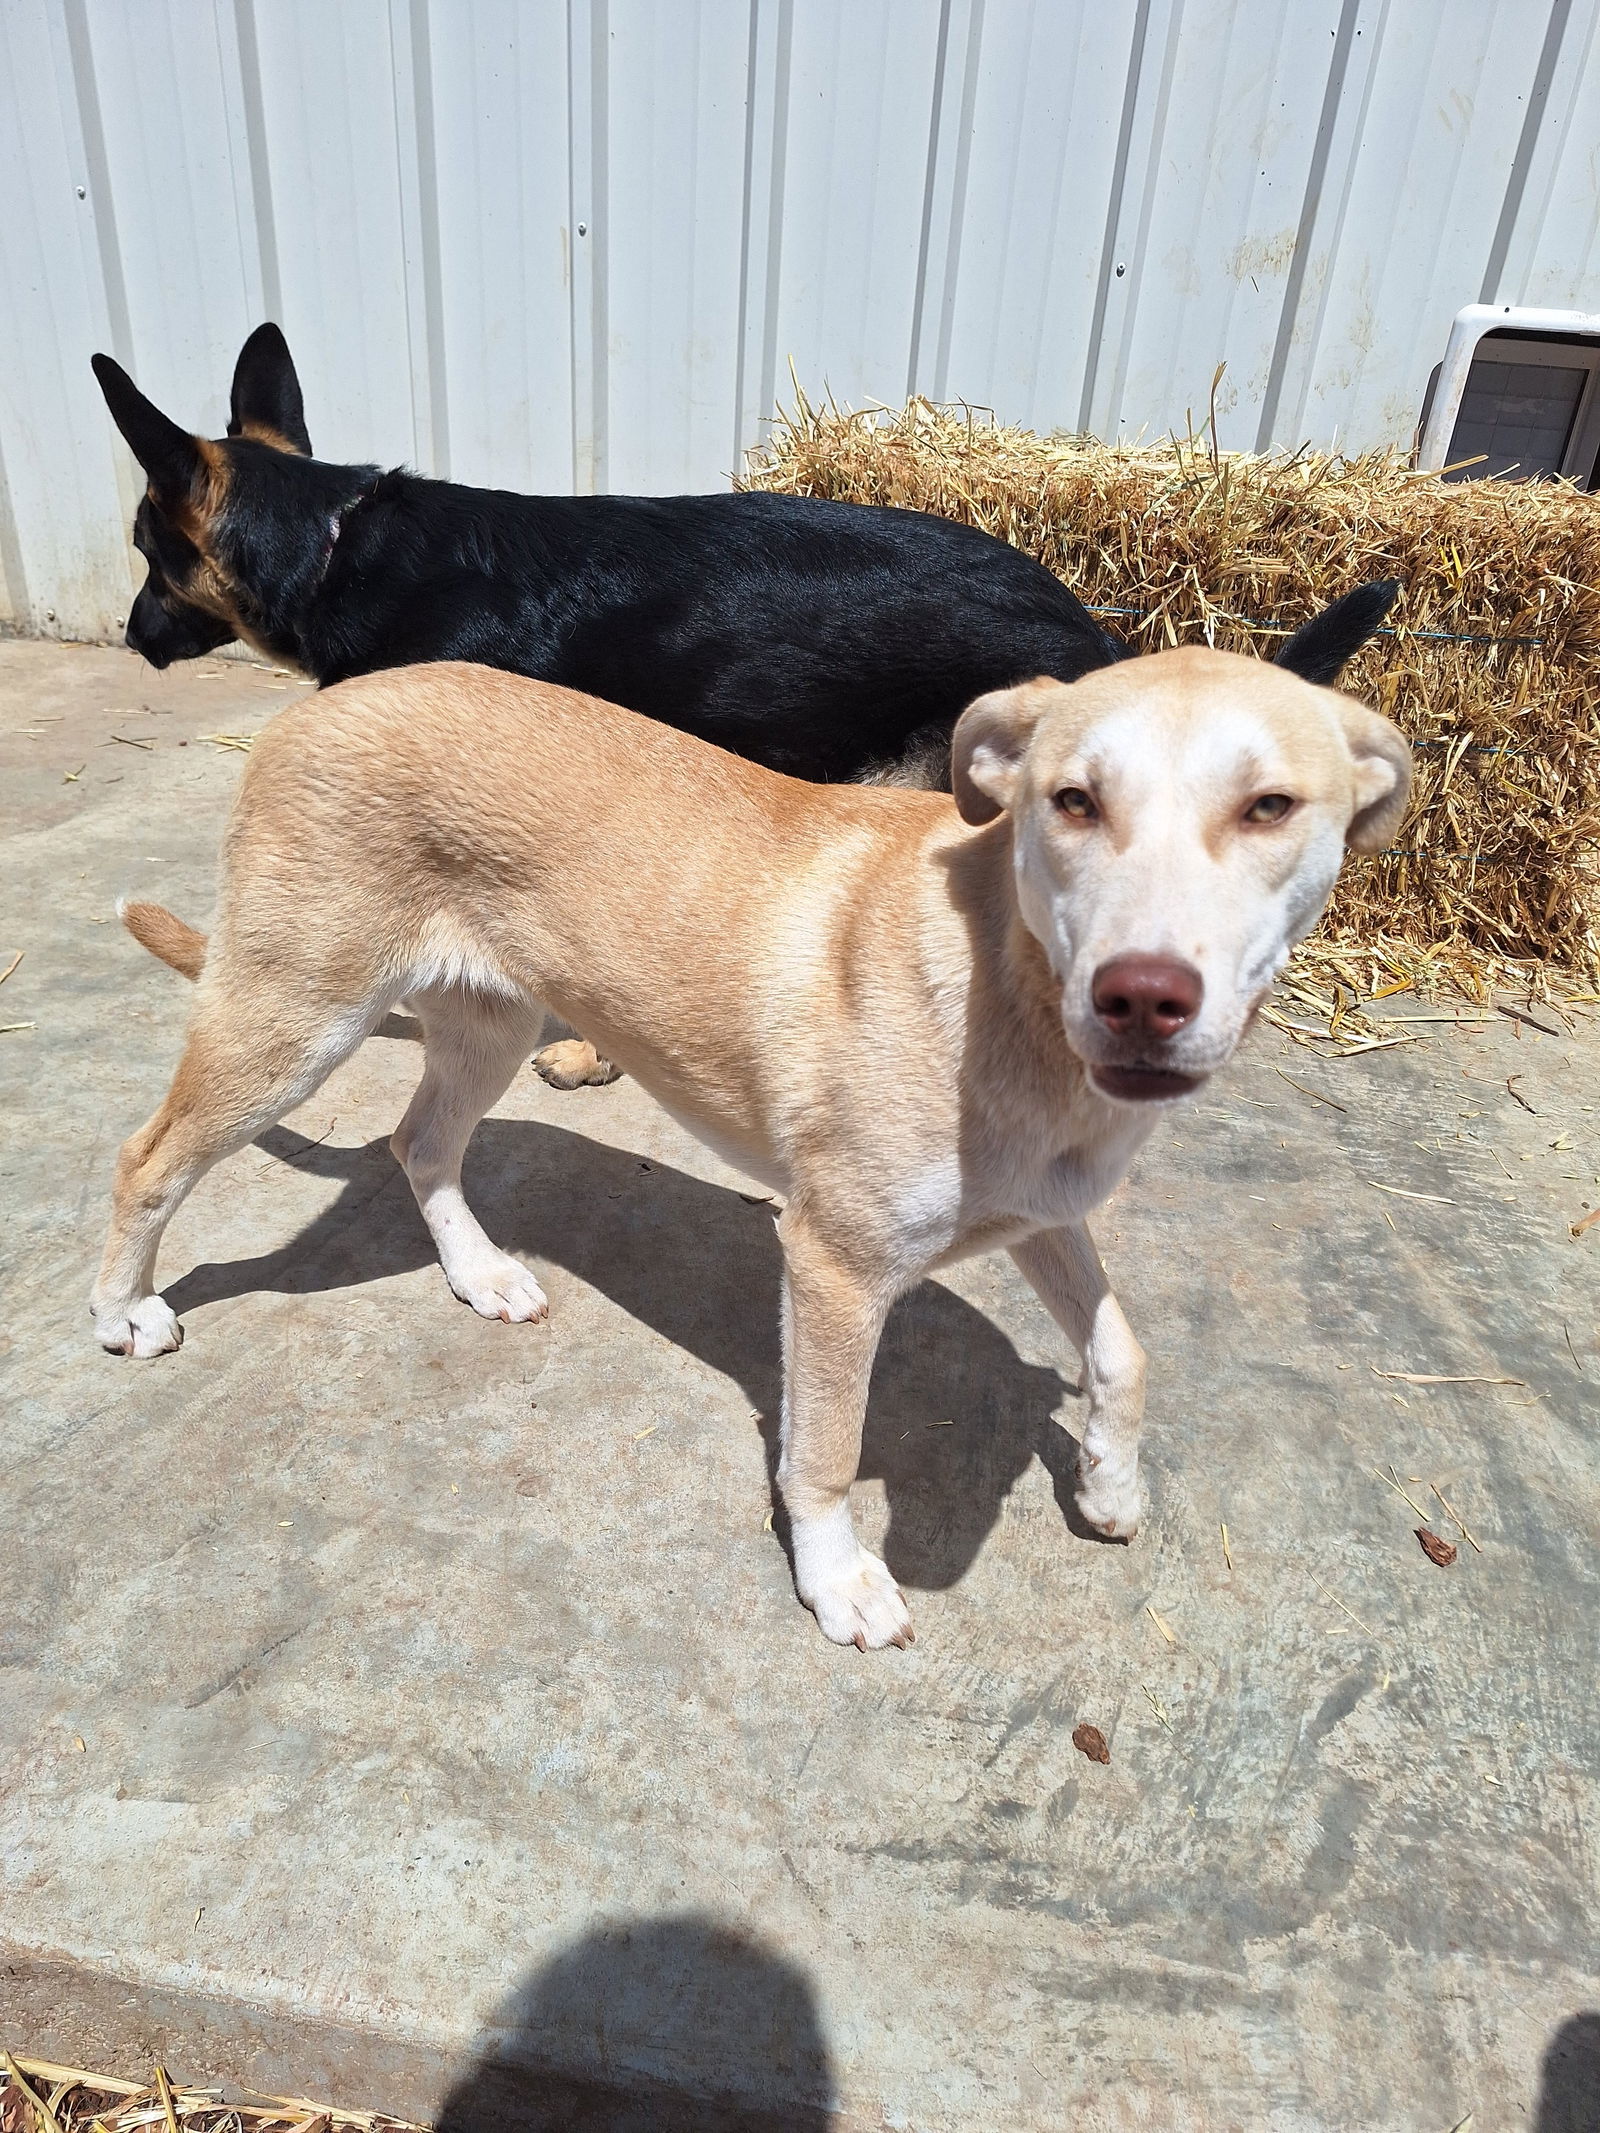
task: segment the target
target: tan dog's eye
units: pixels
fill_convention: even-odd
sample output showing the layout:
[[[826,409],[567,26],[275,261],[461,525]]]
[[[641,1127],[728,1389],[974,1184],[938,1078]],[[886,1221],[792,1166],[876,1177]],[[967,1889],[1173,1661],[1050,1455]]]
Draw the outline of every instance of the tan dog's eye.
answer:
[[[1074,819],[1083,820],[1097,819],[1099,811],[1090,795],[1081,788],[1069,787],[1057,792],[1054,797],[1054,803],[1060,812]]]
[[[1281,793],[1271,793],[1258,797],[1245,812],[1244,821],[1255,823],[1273,823],[1282,820],[1293,807],[1294,802],[1291,796]]]

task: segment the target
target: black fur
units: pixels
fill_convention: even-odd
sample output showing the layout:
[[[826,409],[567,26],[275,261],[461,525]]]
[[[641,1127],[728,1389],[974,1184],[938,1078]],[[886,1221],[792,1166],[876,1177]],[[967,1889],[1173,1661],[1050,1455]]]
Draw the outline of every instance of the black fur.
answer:
[[[194,437],[164,415],[140,393],[126,373],[110,358],[98,353],[90,360],[116,425],[146,473],[152,493],[175,505],[188,497],[201,471],[201,457]]]
[[[269,322],[247,339],[234,373],[227,441],[205,448],[154,407],[110,358],[95,356],[94,369],[116,423],[151,479],[133,533],[150,570],[129,617],[127,643],[158,667],[211,651],[241,634],[323,685],[391,666],[445,659],[471,660],[556,682],[632,707],[763,763],[811,779],[845,779],[901,766],[916,783],[944,773],[950,727],[975,696],[1042,674],[1069,680],[1128,655],[1049,571],[1005,542],[928,514],[759,493],[654,498],[533,498],[311,459],[300,386],[283,333]],[[1381,623],[1400,588],[1390,579],[1359,587],[1303,626],[1277,661],[1311,682],[1328,683]]]
[[[811,778],[845,778],[898,755],[929,725],[946,729],[978,694],[1046,672],[1068,681],[1117,654],[1065,587],[1023,554],[977,532],[928,515],[764,494],[647,499],[526,499],[385,474],[348,517],[322,589],[298,623],[296,655],[324,680],[430,657],[467,659],[529,673],[639,709],[768,765]]]
[[[311,455],[312,447],[304,419],[302,393],[285,338],[277,324],[265,322],[248,337],[237,360],[230,398],[229,437],[238,437],[248,423],[276,430],[297,453]]]
[[[1276,656],[1276,662],[1309,682],[1331,686],[1349,659],[1378,630],[1401,590],[1398,580],[1387,579],[1365,583],[1339,599],[1303,626]]]
[[[811,779],[846,779],[911,758],[936,759],[958,714],[979,694],[1045,673],[1067,680],[1126,655],[1056,577],[1023,553],[983,533],[927,514],[758,493],[668,498],[539,498],[425,480],[408,472],[326,464],[241,433],[256,425],[308,445],[298,382],[281,332],[265,325],[246,342],[234,379],[223,504],[192,541],[177,523],[201,471],[199,450],[103,355],[93,365],[116,422],[153,479],[135,522],[135,541],[151,568],[128,621],[127,643],[159,667],[242,635],[325,684],[390,666],[444,659],[470,660],[550,680],[632,707],[763,763]],[[228,612],[218,610],[217,580],[228,586]]]

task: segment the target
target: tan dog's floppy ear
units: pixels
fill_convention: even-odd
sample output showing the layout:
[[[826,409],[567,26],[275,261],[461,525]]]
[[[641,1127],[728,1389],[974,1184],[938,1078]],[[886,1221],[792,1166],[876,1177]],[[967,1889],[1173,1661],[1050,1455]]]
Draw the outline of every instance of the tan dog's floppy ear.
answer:
[[[1405,811],[1411,786],[1412,754],[1409,743],[1389,719],[1349,699],[1339,699],[1340,715],[1354,764],[1354,812],[1345,836],[1349,848],[1368,853],[1382,851],[1391,841]]]
[[[979,697],[961,714],[952,736],[952,787],[961,818],[973,826],[989,822],[1012,805],[1021,764],[1044,705],[1044,691],[1050,683],[1034,681]]]

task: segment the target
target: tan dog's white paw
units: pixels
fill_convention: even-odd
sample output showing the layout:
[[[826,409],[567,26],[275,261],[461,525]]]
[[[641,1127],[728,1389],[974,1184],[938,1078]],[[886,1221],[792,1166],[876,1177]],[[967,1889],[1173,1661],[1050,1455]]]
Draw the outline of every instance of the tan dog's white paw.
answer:
[[[892,1645],[905,1647],[915,1640],[909,1612],[899,1588],[884,1563],[859,1544],[845,1503],[836,1512],[808,1520],[796,1520],[792,1530],[796,1586],[800,1599],[813,1611],[824,1634],[836,1644],[853,1644],[863,1651]]]
[[[114,1309],[95,1308],[95,1335],[101,1347],[113,1354],[141,1359],[175,1351],[181,1346],[183,1331],[177,1316],[163,1298],[153,1295],[139,1300],[125,1312]]]
[[[836,1644],[853,1644],[863,1651],[891,1646],[904,1648],[915,1640],[910,1615],[898,1585],[882,1561],[858,1545],[855,1566],[835,1574],[826,1582],[800,1595],[813,1612],[824,1634]]]
[[[1093,1462],[1081,1455],[1078,1469],[1079,1481],[1074,1501],[1086,1522],[1108,1538],[1131,1539],[1137,1533],[1143,1516],[1143,1502],[1136,1466],[1117,1472],[1105,1460]]]
[[[534,1068],[548,1085],[559,1090],[569,1090],[584,1086],[602,1086],[620,1078],[621,1070],[610,1062],[602,1059],[587,1041],[577,1038],[559,1041],[543,1048],[533,1057]]]
[[[510,1323],[538,1322],[548,1315],[548,1299],[531,1272],[513,1257],[490,1246],[443,1269],[453,1293],[483,1317]]]

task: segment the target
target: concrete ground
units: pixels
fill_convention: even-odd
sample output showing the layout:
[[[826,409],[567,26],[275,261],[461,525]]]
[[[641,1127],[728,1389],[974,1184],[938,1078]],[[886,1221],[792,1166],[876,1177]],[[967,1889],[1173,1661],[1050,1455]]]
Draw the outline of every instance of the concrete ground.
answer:
[[[925,1286],[895,1315],[876,1376],[858,1509],[913,1600],[919,1643],[868,1657],[828,1646],[797,1603],[767,1513],[777,1379],[773,1210],[629,1084],[559,1096],[525,1074],[473,1145],[467,1183],[491,1233],[531,1258],[553,1301],[547,1328],[485,1324],[449,1296],[385,1142],[419,1070],[413,1043],[375,1038],[300,1114],[207,1180],[173,1226],[161,1265],[188,1344],[150,1365],[99,1354],[85,1312],[115,1147],[157,1102],[181,1040],[186,988],[116,927],[112,898],[135,889],[205,917],[220,821],[244,759],[200,736],[255,731],[297,684],[223,660],[157,677],[121,650],[0,645],[0,776],[7,815],[0,1002],[7,1219],[0,1486],[0,2040],[17,2053],[335,2098],[473,2130],[492,2126],[1323,2129],[1600,2127],[1599,1233],[1568,1230],[1600,1197],[1600,1024],[1552,1036],[1507,1020],[1403,1025],[1424,1041],[1333,1062],[1264,1029],[1213,1092],[1162,1131],[1097,1226],[1114,1279],[1151,1355],[1147,1530],[1126,1550],[1079,1538],[1066,1518],[1074,1402],[1060,1339],[1006,1261],[983,1259]],[[1436,1569],[1388,1469],[1461,1553]],[[1104,1730],[1109,1767],[1073,1748],[1080,1720]]]

